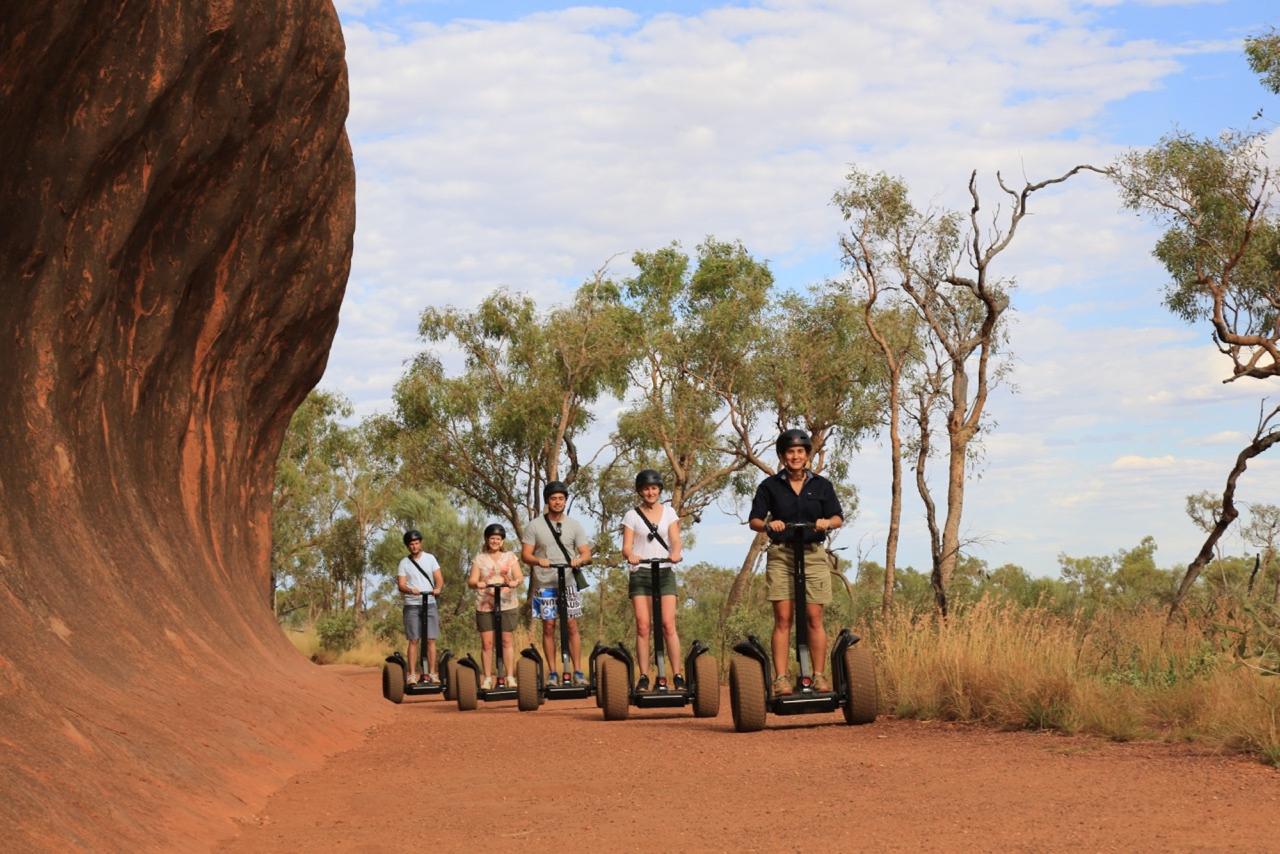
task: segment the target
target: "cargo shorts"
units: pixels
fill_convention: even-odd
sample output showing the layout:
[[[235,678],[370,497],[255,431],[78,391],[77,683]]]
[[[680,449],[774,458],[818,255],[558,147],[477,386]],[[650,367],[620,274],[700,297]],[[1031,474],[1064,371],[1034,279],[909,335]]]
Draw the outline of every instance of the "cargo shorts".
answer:
[[[806,599],[809,604],[828,605],[832,600],[831,560],[823,543],[813,543],[805,545],[804,564]],[[766,565],[766,596],[769,601],[785,601],[794,599],[792,573],[794,563],[793,546],[789,543],[768,546]]]

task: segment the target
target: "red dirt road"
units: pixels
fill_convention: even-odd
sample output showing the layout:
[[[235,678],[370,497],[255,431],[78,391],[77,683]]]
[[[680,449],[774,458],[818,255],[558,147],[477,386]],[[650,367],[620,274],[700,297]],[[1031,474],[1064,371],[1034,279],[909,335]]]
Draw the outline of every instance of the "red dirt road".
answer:
[[[1248,759],[1213,755],[1182,746],[1110,743],[1089,738],[1018,732],[1004,733],[967,726],[882,719],[869,727],[847,728],[837,714],[776,719],[761,734],[734,733],[726,694],[719,719],[695,720],[689,711],[634,710],[628,722],[604,722],[593,700],[548,703],[534,713],[519,713],[511,701],[464,714],[437,696],[406,701],[390,723],[372,727],[363,747],[331,757],[321,769],[294,777],[222,852],[440,850],[662,850],[765,851],[819,848],[851,850],[1280,850],[1280,773]],[[379,692],[377,671],[335,667],[340,676]]]

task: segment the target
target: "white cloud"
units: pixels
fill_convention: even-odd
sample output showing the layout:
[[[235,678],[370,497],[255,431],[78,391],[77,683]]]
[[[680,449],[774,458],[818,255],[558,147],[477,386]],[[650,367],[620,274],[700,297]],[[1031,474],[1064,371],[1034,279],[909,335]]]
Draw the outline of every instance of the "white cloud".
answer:
[[[1147,457],[1132,454],[1119,457],[1112,464],[1112,468],[1123,470],[1141,470],[1168,469],[1173,467],[1179,463],[1171,454],[1158,457]]]

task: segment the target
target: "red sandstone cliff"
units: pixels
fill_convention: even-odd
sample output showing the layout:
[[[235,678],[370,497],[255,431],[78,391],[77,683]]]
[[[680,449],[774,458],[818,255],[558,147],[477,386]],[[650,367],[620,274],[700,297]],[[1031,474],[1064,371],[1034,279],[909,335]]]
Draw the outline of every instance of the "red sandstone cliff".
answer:
[[[276,455],[290,414],[323,372],[349,268],[354,222],[354,171],[344,127],[348,96],[341,32],[330,0],[282,0],[198,2],[53,0],[0,6],[0,375],[0,821],[9,846],[79,844],[97,848],[169,847],[187,833],[199,848],[234,829],[228,816],[245,815],[288,775],[356,738],[363,718],[381,713],[372,698],[352,696],[293,652],[274,623],[267,603],[270,493]]]

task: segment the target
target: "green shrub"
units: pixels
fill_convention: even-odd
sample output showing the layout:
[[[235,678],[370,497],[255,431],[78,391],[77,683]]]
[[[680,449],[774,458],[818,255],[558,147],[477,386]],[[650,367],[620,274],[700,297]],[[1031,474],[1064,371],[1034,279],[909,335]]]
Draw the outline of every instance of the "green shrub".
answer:
[[[352,613],[344,611],[326,614],[319,618],[315,625],[322,649],[340,653],[347,651],[355,644],[357,631],[355,618]]]

